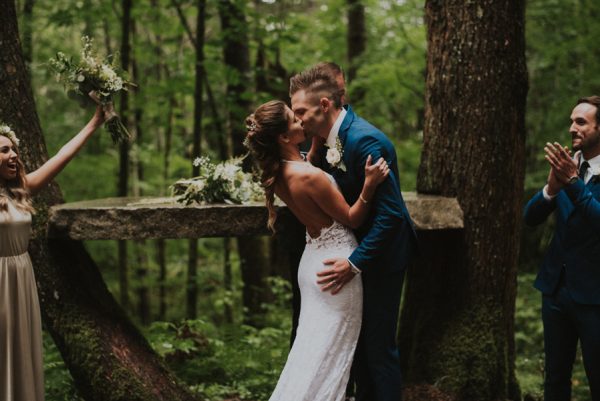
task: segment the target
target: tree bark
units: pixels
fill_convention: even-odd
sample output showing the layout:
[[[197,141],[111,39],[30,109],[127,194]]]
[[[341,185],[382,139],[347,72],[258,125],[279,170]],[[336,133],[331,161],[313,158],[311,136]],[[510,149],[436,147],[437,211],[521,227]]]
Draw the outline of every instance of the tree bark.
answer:
[[[366,32],[365,9],[361,0],[347,0],[347,5],[348,9],[347,13],[348,17],[347,46],[347,55],[349,64],[348,73],[348,80],[351,81],[356,77],[356,72],[358,68],[358,58],[363,54],[366,49],[367,36]]]
[[[121,45],[121,66],[124,72],[129,70],[130,50],[130,31],[132,0],[122,0],[122,7],[123,11],[121,25],[122,30]],[[129,293],[129,286],[127,253],[127,242],[122,240],[118,242],[118,257],[120,300],[123,307],[127,310],[130,304]],[[127,196],[128,192],[129,170],[129,143],[121,143],[119,147],[119,159],[118,196]],[[121,91],[120,115],[124,125],[128,126],[128,91]]]
[[[80,242],[60,240],[49,241],[46,237],[48,207],[63,201],[59,186],[54,181],[33,199],[37,212],[34,218],[33,233],[29,249],[35,270],[44,323],[56,343],[81,395],[88,401],[97,401],[195,400],[186,387],[179,384],[141,334],[130,321],[108,290],[97,267],[91,259]],[[23,160],[28,171],[34,170],[47,160],[47,153],[21,50],[14,2],[10,0],[0,0],[0,41],[3,45],[0,55],[0,93],[0,117],[11,125],[21,138],[20,156]]]
[[[248,40],[248,28],[244,11],[240,2],[231,0],[219,0],[218,6],[221,23],[224,47],[224,57],[225,63],[230,71],[227,88],[228,115],[230,135],[232,139],[233,151],[234,156],[240,156],[247,152],[243,145],[245,134],[243,121],[250,111],[251,105],[247,93],[250,82],[250,64]],[[265,281],[268,264],[267,248],[262,237],[237,237],[242,279],[244,284],[243,293],[244,308],[248,311],[244,319],[247,324],[255,325],[259,323],[262,312],[262,304],[266,299],[268,292]],[[250,170],[250,159],[246,158],[244,168]]]
[[[205,23],[206,11],[206,4],[205,0],[197,0],[197,7],[196,36],[194,41],[196,54],[195,75],[194,109],[193,143],[192,160],[201,156],[202,125],[203,113],[203,90],[204,56]],[[197,314],[197,301],[198,293],[197,276],[198,254],[198,239],[190,239],[189,244],[187,286],[186,296],[187,304],[187,318],[196,318]],[[199,166],[192,166],[192,176],[198,176],[200,171]]]
[[[35,4],[35,0],[25,0],[23,7],[23,55],[28,69],[31,64],[33,59],[33,9]]]
[[[421,237],[423,256],[419,265],[409,269],[400,338],[405,373],[409,382],[436,382],[462,400],[519,400],[520,396],[515,377],[514,320],[518,247],[524,179],[525,107],[527,88],[524,35],[524,0],[475,0],[466,5],[458,0],[441,1],[428,0],[425,7],[428,32],[428,47],[424,141],[417,186],[419,192],[457,197],[464,213],[464,233],[435,233]]]
[[[137,310],[140,321],[143,325],[149,324],[151,319],[150,312],[151,307],[150,294],[148,283],[148,277],[149,265],[146,246],[146,240],[136,240],[134,247],[137,266],[135,271],[137,279],[136,287],[137,297]],[[140,154],[144,140],[142,123],[143,115],[143,110],[140,106],[143,102],[137,99],[139,95],[139,87],[134,90],[134,98],[133,127],[133,135],[136,146],[134,147],[135,155],[133,162],[135,181],[134,179],[133,192],[134,196],[143,196],[142,186],[144,179],[144,167]],[[131,54],[131,66],[133,81],[140,83],[142,78],[139,73],[137,61],[134,53]],[[137,37],[137,33],[135,21],[131,20],[131,29],[132,41],[135,48],[135,42]]]

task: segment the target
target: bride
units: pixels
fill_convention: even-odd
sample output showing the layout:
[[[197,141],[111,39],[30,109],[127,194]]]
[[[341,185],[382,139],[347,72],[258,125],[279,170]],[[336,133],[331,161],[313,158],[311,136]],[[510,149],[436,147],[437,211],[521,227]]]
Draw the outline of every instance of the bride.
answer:
[[[246,121],[248,131],[245,143],[262,169],[261,181],[264,187],[269,215],[268,225],[273,231],[276,215],[273,196],[277,195],[306,227],[306,247],[299,265],[298,278],[301,294],[301,308],[297,335],[275,390],[269,401],[340,401],[344,399],[354,353],[360,330],[362,315],[362,283],[360,279],[352,280],[336,295],[322,290],[317,282],[317,273],[324,269],[324,260],[336,257],[348,257],[357,245],[356,240],[350,228],[357,228],[367,216],[371,200],[377,187],[389,174],[389,168],[382,158],[373,165],[370,156],[365,165],[365,180],[359,200],[353,205],[349,206],[335,183],[332,176],[304,161],[298,147],[306,138],[301,122],[283,101],[270,101],[260,106]]]

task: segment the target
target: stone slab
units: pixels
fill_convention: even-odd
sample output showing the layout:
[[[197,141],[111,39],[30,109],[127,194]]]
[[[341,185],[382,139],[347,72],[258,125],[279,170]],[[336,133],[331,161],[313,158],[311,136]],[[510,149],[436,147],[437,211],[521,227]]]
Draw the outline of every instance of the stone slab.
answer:
[[[49,238],[69,238],[77,240],[108,239],[194,238],[270,234],[266,228],[267,214],[266,208],[262,204],[242,205],[213,204],[209,205],[183,205],[171,197],[161,198],[143,197],[145,198],[112,198],[68,203],[52,207],[50,211]],[[462,211],[456,199],[436,196],[404,193],[406,204],[418,230],[442,230],[463,228],[463,216]],[[285,224],[285,213],[283,213],[280,224]]]

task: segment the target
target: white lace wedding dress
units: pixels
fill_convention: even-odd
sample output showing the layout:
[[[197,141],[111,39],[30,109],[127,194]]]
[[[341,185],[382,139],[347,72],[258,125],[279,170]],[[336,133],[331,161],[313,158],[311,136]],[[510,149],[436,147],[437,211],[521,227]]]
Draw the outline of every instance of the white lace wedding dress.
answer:
[[[317,272],[325,270],[324,259],[338,257],[348,257],[358,244],[351,230],[335,221],[331,226],[322,230],[318,238],[312,238],[307,234],[307,244],[299,265],[298,278],[301,294],[301,307],[297,334],[286,363],[270,401],[340,401],[344,399],[355,349],[361,327],[363,294],[361,277],[356,277],[344,286],[340,293],[333,295],[329,292],[322,292],[317,282]],[[335,183],[330,175],[330,180]]]

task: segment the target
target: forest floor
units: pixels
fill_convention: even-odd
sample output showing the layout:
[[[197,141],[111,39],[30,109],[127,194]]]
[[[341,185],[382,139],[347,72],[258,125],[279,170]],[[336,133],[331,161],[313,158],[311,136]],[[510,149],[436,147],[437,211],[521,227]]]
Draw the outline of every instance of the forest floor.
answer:
[[[259,401],[266,400],[275,384],[281,367],[284,363],[289,345],[289,332],[291,325],[287,303],[289,287],[284,280],[276,279],[274,283],[277,301],[270,305],[265,327],[261,329],[240,325],[225,326],[209,322],[210,318],[175,323],[156,322],[143,330],[154,347],[166,360],[179,377],[190,385],[191,389],[204,401]],[[543,331],[540,314],[540,294],[532,285],[535,275],[530,273],[523,273],[518,276],[518,293],[515,318],[516,372],[524,399],[528,401],[541,401],[543,392]],[[80,400],[71,377],[50,337],[46,333],[44,339],[45,357],[46,397],[48,401]],[[403,393],[405,401],[452,401],[452,397],[445,394],[437,387],[429,385],[408,386]],[[574,365],[572,401],[588,401],[590,397],[580,353]]]

